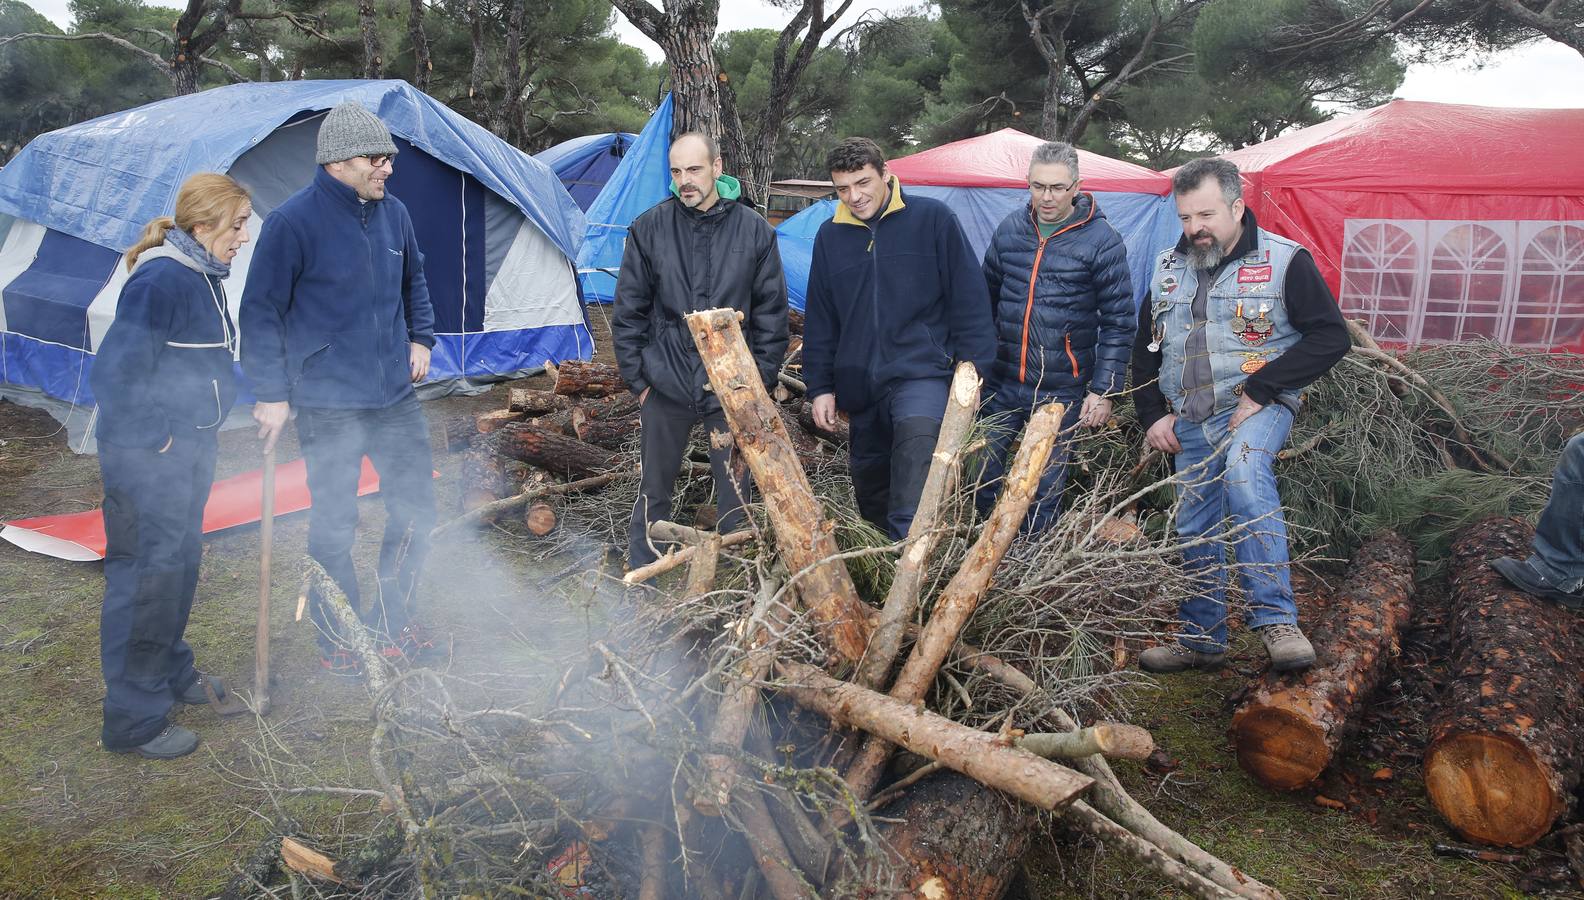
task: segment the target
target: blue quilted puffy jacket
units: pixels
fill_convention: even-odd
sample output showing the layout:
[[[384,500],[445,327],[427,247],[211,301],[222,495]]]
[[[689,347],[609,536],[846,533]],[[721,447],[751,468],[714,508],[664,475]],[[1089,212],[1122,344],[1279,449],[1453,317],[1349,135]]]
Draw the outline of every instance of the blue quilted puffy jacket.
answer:
[[[1107,222],[1092,194],[1080,193],[1075,202],[1076,217],[1043,242],[1039,238],[1031,205],[1011,213],[998,227],[987,250],[983,267],[993,305],[997,338],[997,356],[989,386],[1006,399],[1078,399],[1086,390],[1103,395],[1122,391],[1138,320],[1124,242],[1118,232]]]

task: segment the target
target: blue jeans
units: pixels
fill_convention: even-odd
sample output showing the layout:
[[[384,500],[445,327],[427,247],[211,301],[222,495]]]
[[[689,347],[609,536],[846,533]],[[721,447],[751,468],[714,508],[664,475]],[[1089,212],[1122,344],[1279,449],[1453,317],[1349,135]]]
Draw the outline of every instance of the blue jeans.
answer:
[[[1272,402],[1240,424],[1234,433],[1228,430],[1232,409],[1216,414],[1200,424],[1178,418],[1174,432],[1182,448],[1174,461],[1181,487],[1177,524],[1186,569],[1193,582],[1194,594],[1179,605],[1182,645],[1203,652],[1220,652],[1226,649],[1227,530],[1237,559],[1239,577],[1250,607],[1248,624],[1252,629],[1278,623],[1297,624],[1297,612],[1290,581],[1287,531],[1273,469],[1276,456],[1286,442],[1294,416],[1285,406]]]
[[[202,516],[210,492],[216,457],[215,433],[183,429],[166,451],[124,447],[100,440],[99,455],[105,496],[103,510],[106,531],[105,584],[100,624],[102,673],[106,684],[101,741],[107,749],[118,750],[139,746],[163,731],[176,694],[189,688],[197,677],[192,650],[183,638],[197,587],[202,549]]]
[[[1058,437],[1041,477],[1022,529],[1029,533],[1043,532],[1058,519],[1068,469],[1072,438],[1082,407],[1082,397],[1037,397],[1026,404],[1010,397],[1008,392],[1001,391],[991,396],[981,411],[981,418],[987,420],[986,447],[982,455],[983,464],[979,477],[980,485],[975,496],[976,507],[982,518],[989,515],[1001,493],[1011,444],[1023,431],[1034,409],[1050,402],[1061,402],[1066,406]]]
[[[312,505],[309,514],[308,552],[336,582],[366,624],[380,634],[394,638],[415,614],[417,578],[429,551],[429,534],[436,518],[431,451],[427,426],[415,394],[410,394],[386,408],[360,409],[299,408],[296,425],[305,462]],[[357,576],[351,552],[359,519],[357,489],[363,456],[367,455],[378,475],[387,517],[378,563],[379,594],[367,610],[361,609]],[[311,611],[323,650],[333,648],[336,629],[317,591],[312,595]]]
[[[1584,433],[1571,438],[1565,446],[1554,475],[1550,497],[1541,517],[1532,543],[1533,553],[1529,559],[1530,564],[1564,591],[1575,592],[1584,586]]]

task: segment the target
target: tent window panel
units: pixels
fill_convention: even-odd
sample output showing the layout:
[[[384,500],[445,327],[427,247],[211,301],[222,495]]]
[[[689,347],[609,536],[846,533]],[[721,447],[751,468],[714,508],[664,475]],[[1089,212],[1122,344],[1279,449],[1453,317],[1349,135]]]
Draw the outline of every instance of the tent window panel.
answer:
[[[1425,321],[1421,336],[1422,341],[1457,341],[1481,338],[1500,339],[1504,337],[1504,311],[1509,253],[1507,240],[1495,230],[1480,224],[1466,223],[1453,226],[1437,241],[1431,256],[1425,310]]]
[[[1345,315],[1364,319],[1371,334],[1379,339],[1390,341],[1409,341],[1413,336],[1415,300],[1418,290],[1421,260],[1419,235],[1393,223],[1350,220],[1342,258],[1341,305]]]
[[[1524,250],[1519,274],[1511,342],[1520,346],[1549,347],[1574,343],[1584,332],[1584,225],[1558,224],[1545,226],[1535,234]]]

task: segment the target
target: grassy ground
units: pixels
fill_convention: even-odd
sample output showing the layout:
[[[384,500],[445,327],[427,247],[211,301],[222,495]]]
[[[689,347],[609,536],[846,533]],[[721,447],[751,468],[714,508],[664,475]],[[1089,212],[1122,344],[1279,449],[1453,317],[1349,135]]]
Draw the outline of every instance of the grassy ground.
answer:
[[[367,788],[367,703],[361,686],[320,673],[308,624],[291,622],[307,518],[296,514],[277,521],[273,600],[274,711],[267,720],[217,720],[205,709],[182,710],[175,718],[203,734],[204,746],[185,760],[159,763],[104,752],[96,746],[102,690],[97,661],[97,615],[102,585],[99,565],[53,561],[0,543],[0,875],[4,897],[201,897],[214,895],[265,835],[268,820],[290,814],[311,834],[352,830],[371,814],[369,801],[315,793],[271,798],[259,783]],[[1174,766],[1119,766],[1128,788],[1165,822],[1292,897],[1518,897],[1512,886],[1525,868],[1443,859],[1430,854],[1430,843],[1451,839],[1428,809],[1412,771],[1377,789],[1367,782],[1379,761],[1355,760],[1350,769],[1375,814],[1333,811],[1312,804],[1312,792],[1278,796],[1257,786],[1239,771],[1225,741],[1229,696],[1245,679],[1232,669],[1220,675],[1172,678],[1136,706]],[[552,570],[523,539],[492,531],[477,539],[437,546],[424,580],[430,623],[452,643],[455,670],[527,675],[524,691],[560,672],[552,662],[606,628],[597,600],[540,590],[533,581]],[[100,499],[96,459],[71,455],[48,417],[0,402],[0,519],[92,509]],[[247,526],[209,539],[189,637],[201,666],[246,689],[251,678],[257,581],[257,528]],[[1028,861],[1028,897],[1172,897],[1158,880],[1115,854],[1069,839],[1056,830]],[[435,447],[442,446],[446,421],[504,404],[504,386],[481,398],[450,398],[426,404]],[[260,448],[248,429],[224,433],[219,478],[256,467]],[[357,552],[366,572],[377,550],[381,503],[365,498]],[[457,508],[457,459],[441,452],[436,458],[442,518]],[[1258,650],[1242,646],[1237,669],[1254,670]],[[298,455],[288,442],[282,460]]]

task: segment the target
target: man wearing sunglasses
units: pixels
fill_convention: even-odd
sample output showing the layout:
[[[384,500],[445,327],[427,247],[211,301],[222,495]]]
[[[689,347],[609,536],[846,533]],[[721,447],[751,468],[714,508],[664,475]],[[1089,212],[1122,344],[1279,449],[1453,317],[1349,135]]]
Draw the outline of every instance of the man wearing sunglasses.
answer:
[[[435,515],[429,433],[413,387],[426,376],[434,341],[434,318],[414,229],[406,206],[386,192],[397,149],[385,124],[360,105],[347,101],[330,110],[319,127],[314,180],[279,206],[264,221],[240,306],[241,356],[244,373],[257,400],[253,415],[270,450],[294,410],[311,496],[308,548],[375,632],[387,657],[412,656],[429,644],[414,624],[415,589]],[[368,455],[380,478],[380,490],[388,515],[378,566],[378,592],[367,610],[362,609],[351,552],[358,520],[357,489],[363,456]],[[320,596],[311,597],[325,667],[334,674],[355,675],[360,670],[354,656],[338,641]]]
[[[989,425],[976,506],[987,515],[999,495],[1009,447],[1035,408],[1054,401],[1067,405],[1060,438],[1042,475],[1025,527],[1041,531],[1055,521],[1067,472],[1067,458],[1074,425],[1095,428],[1109,421],[1113,396],[1122,392],[1136,321],[1125,243],[1106,219],[1093,195],[1079,190],[1078,152],[1066,143],[1048,142],[1034,149],[1028,173],[1030,203],[1012,212],[998,227],[985,254],[984,271],[993,305],[997,337],[997,358],[986,387],[989,394],[983,413]]]

